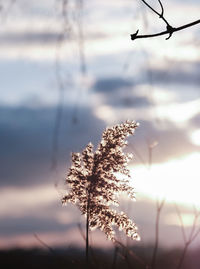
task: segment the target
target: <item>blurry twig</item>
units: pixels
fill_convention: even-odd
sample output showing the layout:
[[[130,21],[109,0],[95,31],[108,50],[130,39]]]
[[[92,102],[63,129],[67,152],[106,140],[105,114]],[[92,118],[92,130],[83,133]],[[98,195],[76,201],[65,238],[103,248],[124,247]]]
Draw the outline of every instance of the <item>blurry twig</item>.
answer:
[[[200,211],[199,213],[195,207],[194,208],[194,218],[192,226],[190,233],[188,237],[186,235],[183,219],[180,211],[176,203],[174,203],[174,204],[176,211],[178,217],[180,222],[182,234],[183,235],[184,247],[181,255],[177,266],[176,268],[179,269],[182,267],[184,261],[188,248],[191,244],[196,238],[199,235],[200,231],[200,226],[198,229],[197,227],[197,223],[199,219],[200,215]]]
[[[84,242],[86,239],[85,233],[84,233],[80,223],[77,224],[79,225],[77,225],[82,238],[83,238]]]
[[[54,249],[47,244],[42,240],[41,239],[35,232],[34,235],[34,236],[37,241],[43,246],[47,249],[54,254],[55,253]]]
[[[148,168],[148,166],[139,152],[133,144],[134,143],[130,143],[130,146],[133,150],[135,154],[141,162],[144,167],[147,168]]]
[[[156,261],[158,248],[159,240],[159,234],[160,218],[161,210],[162,210],[165,203],[165,198],[163,198],[163,199],[159,201],[158,199],[156,202],[156,216],[155,233],[155,241],[153,253],[152,258],[151,264],[151,268],[154,269],[156,266]]]
[[[156,140],[151,143],[148,143],[148,161],[149,159],[148,164],[148,168],[151,169],[152,163],[152,159],[153,155],[152,157],[153,151],[153,150],[158,144],[158,143]]]
[[[58,90],[58,101],[56,111],[55,121],[53,134],[52,147],[52,155],[51,166],[52,170],[57,169],[57,158],[59,146],[59,134],[60,130],[63,111],[64,103],[64,97],[65,89],[66,87],[61,75],[61,67],[60,54],[61,48],[65,39],[66,35],[70,35],[72,28],[69,21],[68,8],[68,0],[62,0],[61,3],[61,14],[62,16],[61,31],[57,40],[56,48],[55,63],[55,72]]]
[[[51,164],[52,169],[56,169],[57,167],[57,160],[59,137],[60,125],[61,127],[61,122],[63,111],[64,92],[65,88],[61,78],[59,69],[60,69],[58,60],[56,60],[56,76],[58,83],[59,94],[57,108],[56,107],[56,112],[54,128],[53,134],[52,149],[52,166]]]
[[[85,75],[86,71],[85,53],[84,46],[84,41],[83,24],[83,0],[77,0],[77,8],[78,14],[76,22],[77,22],[78,34],[78,42],[79,48],[80,66],[80,70],[82,75]]]
[[[153,252],[151,263],[151,268],[154,269],[156,268],[156,261],[158,249],[159,240],[159,236],[160,218],[161,212],[164,206],[165,202],[165,198],[162,198],[160,201],[157,197],[156,204],[156,213],[155,230],[155,240]],[[150,170],[152,166],[153,154],[153,150],[158,144],[158,142],[156,141],[151,142],[153,143],[148,143],[148,148],[149,164],[149,168]]]
[[[80,74],[81,78],[81,82],[78,88],[77,95],[72,114],[72,123],[75,124],[78,122],[78,115],[77,117],[78,111],[78,106],[80,99],[81,94],[84,87],[84,79],[86,75],[87,71],[86,61],[85,52],[85,46],[84,27],[84,1],[82,0],[76,0],[76,6],[75,19],[75,23],[77,27],[77,35],[76,37],[78,46],[79,62]]]
[[[10,0],[9,3],[7,1],[7,7],[4,6],[2,2],[4,1],[1,1],[0,4],[0,12],[2,13],[1,16],[1,20],[3,21],[4,19],[4,22],[7,18],[12,8],[16,1],[17,0]]]
[[[200,19],[197,20],[187,24],[183,25],[179,27],[172,27],[164,16],[164,8],[162,2],[159,0],[158,1],[161,8],[161,12],[156,11],[153,7],[144,0],[141,0],[145,5],[161,18],[166,25],[166,30],[158,33],[145,35],[138,35],[139,30],[135,31],[137,32],[133,34],[131,34],[131,40],[133,40],[141,38],[148,38],[155,37],[168,34],[169,36],[165,39],[167,40],[171,37],[173,33],[190,27],[200,23]]]
[[[121,246],[126,252],[127,253],[136,261],[139,262],[137,263],[143,266],[143,268],[147,269],[150,267],[141,259],[143,258],[141,258],[135,254],[132,250],[128,248],[121,242],[117,240],[115,240],[115,244]],[[123,257],[126,259],[127,259],[127,257]]]
[[[156,265],[156,260],[158,248],[159,240],[159,232],[160,218],[161,212],[164,206],[165,202],[165,198],[164,198],[160,200],[157,199],[156,202],[156,213],[155,232],[155,241],[152,258],[151,264],[151,268],[154,269]],[[143,159],[139,153],[137,152],[133,146],[132,144],[132,146],[135,152],[135,153],[142,162],[145,167],[150,170],[152,166],[153,154],[153,150],[158,144],[158,142],[156,141],[151,142],[153,143],[148,143],[148,167],[145,163]]]
[[[51,247],[46,243],[35,233],[34,234],[35,239],[39,242],[39,243],[53,254],[57,256],[59,256],[59,260],[60,259],[60,255]],[[66,263],[64,258],[63,263],[63,268],[67,267],[66,266]],[[72,259],[71,261],[73,265],[74,263],[74,266],[76,262],[78,262]]]

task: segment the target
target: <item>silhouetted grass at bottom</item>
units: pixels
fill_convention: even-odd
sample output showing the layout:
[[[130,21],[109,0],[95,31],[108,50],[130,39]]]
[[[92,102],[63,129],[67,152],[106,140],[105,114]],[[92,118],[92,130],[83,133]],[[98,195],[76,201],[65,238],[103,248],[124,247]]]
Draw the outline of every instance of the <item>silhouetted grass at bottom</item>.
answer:
[[[64,249],[58,248],[52,251],[37,249],[31,249],[27,250],[23,249],[3,250],[0,251],[0,268],[7,269],[16,268],[25,269],[42,269],[46,268],[51,269],[71,269],[86,268],[85,261],[85,252],[83,249],[73,248]],[[129,251],[120,248],[109,250],[97,249],[93,249],[90,253],[91,268],[100,269],[121,269],[119,268],[128,269],[130,268],[139,269],[145,268],[146,265],[151,263],[152,247],[147,247],[143,248],[139,247],[129,248]],[[181,252],[181,249],[173,249],[169,250],[159,249],[156,269],[176,269]],[[189,252],[185,259],[182,269],[200,269],[200,263],[199,250],[194,250]],[[135,258],[135,254],[140,259]]]

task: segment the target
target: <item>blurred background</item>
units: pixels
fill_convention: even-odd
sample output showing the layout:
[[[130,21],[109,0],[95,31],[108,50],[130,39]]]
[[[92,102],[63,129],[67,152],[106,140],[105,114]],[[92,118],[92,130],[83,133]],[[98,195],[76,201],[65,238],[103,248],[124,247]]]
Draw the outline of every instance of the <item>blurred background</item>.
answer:
[[[92,0],[48,0],[39,1],[9,0],[0,2],[0,128],[0,249],[43,247],[40,240],[51,246],[81,246],[85,243],[80,230],[84,228],[84,218],[74,206],[62,207],[61,198],[66,189],[64,182],[70,164],[71,152],[81,152],[90,141],[97,147],[104,129],[129,119],[139,122],[140,126],[129,140],[127,151],[133,153],[134,157],[129,166],[132,176],[131,183],[136,192],[136,202],[130,202],[123,196],[121,208],[131,216],[138,226],[141,241],[136,243],[126,240],[121,233],[117,233],[118,238],[128,244],[135,244],[142,247],[154,243],[156,216],[160,216],[159,229],[159,244],[166,248],[183,247],[185,243],[183,229],[187,240],[193,228],[195,237],[191,246],[199,246],[198,234],[200,198],[199,194],[200,134],[200,38],[199,25],[177,32],[167,41],[163,37],[130,41],[130,34],[139,29],[140,34],[153,33],[165,30],[165,24],[139,0]],[[165,15],[171,25],[176,27],[199,19],[200,3],[196,0],[163,0]],[[113,248],[113,243],[107,241],[104,234],[98,230],[91,234],[92,246]],[[151,0],[152,7],[160,10],[159,2]]]

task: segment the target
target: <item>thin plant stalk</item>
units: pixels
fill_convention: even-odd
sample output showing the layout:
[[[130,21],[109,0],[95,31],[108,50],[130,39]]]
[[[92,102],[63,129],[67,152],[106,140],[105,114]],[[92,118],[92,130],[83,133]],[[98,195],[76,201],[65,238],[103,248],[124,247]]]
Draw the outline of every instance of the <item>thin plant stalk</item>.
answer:
[[[88,268],[89,265],[89,214],[87,213],[86,228],[86,264]]]
[[[159,201],[157,198],[156,203],[156,212],[155,231],[155,240],[152,258],[151,261],[151,269],[155,269],[156,267],[156,261],[158,249],[159,241],[159,234],[160,218],[161,212],[163,207],[165,203],[165,198],[163,198],[163,199]],[[152,142],[154,143],[149,143],[147,140],[148,150],[148,163],[146,164],[141,156],[137,151],[133,145],[132,146],[135,153],[145,167],[146,168],[150,171],[152,166],[153,158],[153,150],[158,144],[158,142],[156,140]],[[149,268],[147,264],[145,268]]]
[[[113,269],[117,268],[116,267],[116,264],[118,252],[119,250],[117,246],[115,246],[113,259],[112,268]]]
[[[89,190],[88,193],[88,197],[87,206],[86,221],[86,265],[88,269],[89,266],[89,223],[90,207],[90,199]]]
[[[164,198],[161,200],[157,199],[156,204],[156,215],[155,232],[155,240],[153,252],[151,263],[151,268],[154,269],[156,268],[156,261],[158,249],[159,241],[159,235],[160,221],[160,217],[162,209],[165,203],[165,198]],[[156,141],[152,142],[154,143],[149,144],[148,148],[149,158],[149,170],[150,170],[152,166],[153,154],[153,150],[158,144],[158,142]]]
[[[88,229],[88,238],[91,240],[88,240],[89,244],[88,245],[88,261],[91,263],[93,259],[93,261],[96,269],[100,268],[99,267],[98,262],[95,255],[94,251],[91,245],[92,245],[92,241],[90,237],[91,233],[90,235],[89,231]],[[83,239],[86,245],[86,234],[83,230],[80,223],[79,222],[78,227],[79,231],[81,236]],[[89,254],[91,258],[89,260]]]
[[[200,212],[197,211],[195,207],[194,208],[194,218],[191,231],[188,237],[186,235],[185,229],[181,213],[179,210],[178,206],[175,203],[175,207],[179,220],[180,220],[181,228],[182,233],[184,242],[184,247],[177,266],[176,268],[179,269],[181,269],[186,255],[189,247],[190,245],[196,238],[199,235],[200,231],[200,227],[197,228],[197,223],[199,219],[200,215]]]
[[[179,260],[179,262],[177,268],[177,269],[181,269],[183,264],[184,259],[185,257],[190,243],[188,242],[187,241],[184,247],[183,251]]]
[[[152,259],[151,266],[152,269],[156,268],[156,261],[158,249],[159,239],[159,233],[160,221],[160,217],[161,211],[164,205],[165,201],[165,199],[162,199],[162,201],[158,201],[157,199],[157,210],[156,217],[155,234],[155,241],[153,253]]]

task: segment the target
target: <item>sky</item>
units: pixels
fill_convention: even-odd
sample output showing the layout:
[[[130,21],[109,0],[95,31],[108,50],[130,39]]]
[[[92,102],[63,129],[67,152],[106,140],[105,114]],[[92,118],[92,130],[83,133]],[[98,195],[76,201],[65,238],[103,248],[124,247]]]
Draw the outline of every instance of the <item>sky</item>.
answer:
[[[121,206],[137,223],[141,240],[137,244],[142,245],[153,241],[155,237],[156,202],[165,199],[160,228],[160,241],[162,245],[170,247],[183,244],[177,207],[181,213],[185,228],[188,232],[193,223],[195,212],[200,208],[200,202],[198,193],[200,176],[199,170],[200,154],[200,80],[199,25],[175,33],[167,42],[164,37],[131,41],[130,35],[138,30],[140,34],[153,33],[165,30],[164,23],[139,0],[100,0],[69,1],[65,7],[65,1],[47,0],[40,1],[10,0],[0,2],[0,20],[2,25],[0,35],[0,215],[0,248],[41,246],[37,236],[47,244],[51,246],[61,245],[66,246],[84,244],[78,224],[84,229],[84,219],[76,208],[70,205],[63,207],[60,201],[66,190],[64,182],[70,164],[71,152],[80,152],[91,141],[96,147],[105,128],[123,122],[128,119],[139,122],[140,126],[129,140],[127,151],[133,153],[134,157],[129,166],[132,176],[131,183],[136,192],[136,202],[130,202],[123,196]],[[200,5],[198,1],[171,0],[163,2],[166,17],[172,26],[176,27],[199,19]],[[113,246],[99,230],[91,234],[94,246]],[[158,2],[151,0],[150,3],[159,10]],[[174,238],[173,242],[168,238]]]

